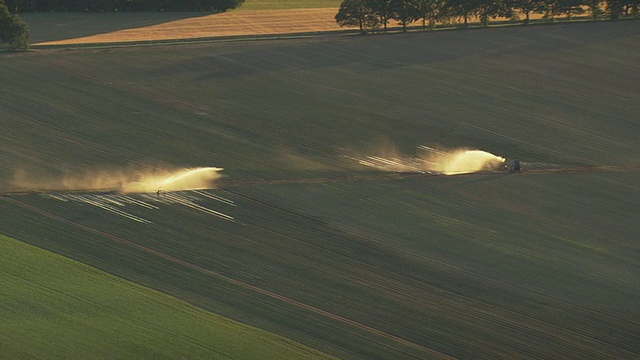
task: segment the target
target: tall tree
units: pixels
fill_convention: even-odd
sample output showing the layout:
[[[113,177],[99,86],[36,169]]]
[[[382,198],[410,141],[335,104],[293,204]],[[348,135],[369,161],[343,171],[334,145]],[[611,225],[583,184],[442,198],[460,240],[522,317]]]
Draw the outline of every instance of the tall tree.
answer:
[[[8,43],[12,49],[26,49],[29,45],[29,29],[27,23],[16,15],[11,14],[8,9],[3,0],[0,0],[0,43]]]
[[[420,0],[392,0],[391,4],[392,8],[392,15],[393,19],[397,20],[402,26],[405,33],[407,30],[407,25],[421,18],[420,7]]]
[[[590,14],[592,19],[597,19],[600,17],[601,11],[601,7],[602,1],[600,0],[588,0],[588,6]]]
[[[530,14],[536,11],[538,0],[514,0],[511,6],[513,10],[518,11],[524,14],[525,18],[524,23],[527,24],[530,22]]]
[[[585,2],[584,0],[556,0],[556,10],[558,14],[566,15],[568,20],[572,19],[573,15],[580,15],[585,12],[584,8]]]
[[[207,5],[208,9],[206,8],[202,9],[205,11],[209,11],[210,10],[220,12],[224,12],[228,10],[238,8],[243,4],[245,0],[209,0]]]
[[[536,13],[543,14],[543,18],[549,21],[553,21],[555,16],[560,14],[557,9],[558,9],[558,0],[539,0],[536,7]]]
[[[441,20],[443,17],[443,9],[445,5],[445,0],[418,0],[419,8],[418,6],[419,19],[422,19],[422,26],[424,30],[428,21],[428,25],[429,23],[429,28],[433,30],[435,27],[437,20]]]
[[[483,26],[488,26],[489,18],[506,17],[508,18],[512,16],[513,9],[508,2],[504,0],[476,0],[474,5],[474,12],[479,18]]]
[[[387,27],[388,21],[394,17],[394,5],[393,7],[394,0],[367,0],[367,2],[371,8],[378,19],[379,23],[381,23],[383,27],[384,32],[387,32]]]
[[[372,9],[369,5],[367,0],[344,0],[341,4],[338,12],[335,17],[336,22],[341,26],[358,26],[361,32],[364,33],[369,29],[373,29],[377,24],[377,19]]]
[[[628,6],[629,2],[628,0],[606,0],[606,4],[605,8],[611,19],[612,20],[616,20],[620,18],[620,16],[625,14],[627,6]]]
[[[448,17],[454,17],[463,18],[464,23],[464,27],[467,28],[469,20],[474,10],[474,5],[471,0],[446,0],[444,11]]]

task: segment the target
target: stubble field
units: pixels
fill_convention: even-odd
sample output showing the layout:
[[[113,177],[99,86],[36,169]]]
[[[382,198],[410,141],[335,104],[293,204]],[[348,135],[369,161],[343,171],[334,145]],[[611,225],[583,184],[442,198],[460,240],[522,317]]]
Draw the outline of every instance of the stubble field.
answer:
[[[193,12],[143,13],[62,13],[55,16],[40,13],[24,14],[24,18],[31,24],[32,43],[37,46],[46,45],[69,46],[97,44],[109,44],[123,42],[137,43],[165,41],[200,41],[207,39],[254,36],[285,36],[290,35],[344,30],[336,24],[334,18],[341,1],[337,0],[294,0],[288,1],[256,0],[247,2],[239,8],[228,12],[212,14]]]

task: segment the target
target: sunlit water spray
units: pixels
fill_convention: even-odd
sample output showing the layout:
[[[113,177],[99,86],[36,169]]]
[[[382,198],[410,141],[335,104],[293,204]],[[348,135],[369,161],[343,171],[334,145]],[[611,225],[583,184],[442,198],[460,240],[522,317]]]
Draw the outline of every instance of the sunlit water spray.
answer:
[[[168,176],[155,176],[145,177],[138,181],[123,184],[121,191],[125,193],[145,193],[163,191],[199,190],[212,188],[215,181],[221,177],[219,171],[223,170],[222,168],[208,167],[200,167],[202,168],[187,169],[173,173]]]
[[[375,168],[384,171],[407,172],[415,171],[418,172],[426,172],[449,175],[453,175],[471,173],[480,171],[495,170],[503,166],[505,162],[505,158],[481,150],[461,148],[446,151],[424,146],[418,148],[424,152],[421,155],[412,157],[404,155],[395,150],[390,151],[387,146],[381,155],[361,157],[350,157],[363,165]]]
[[[471,173],[486,170],[495,170],[506,161],[504,158],[481,150],[476,150],[458,149],[450,152],[432,152],[424,158],[425,164],[425,170],[433,171],[447,175],[451,175]]]
[[[58,178],[43,176],[30,176],[23,172],[17,172],[15,177],[14,184],[18,189],[40,191],[78,191],[95,192],[112,191],[122,193],[148,193],[190,190],[199,190],[213,188],[215,183],[221,176],[219,172],[224,169],[213,167],[194,168],[177,170],[134,170],[98,171],[79,173],[71,173],[65,176]]]

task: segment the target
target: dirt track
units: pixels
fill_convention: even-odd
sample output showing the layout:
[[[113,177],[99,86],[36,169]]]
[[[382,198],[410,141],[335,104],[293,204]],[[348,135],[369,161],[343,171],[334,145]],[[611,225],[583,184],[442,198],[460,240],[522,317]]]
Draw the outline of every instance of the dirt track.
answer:
[[[224,181],[221,181],[218,185],[222,188],[241,187],[259,185],[293,184],[335,182],[352,181],[358,181],[362,182],[386,180],[399,180],[409,178],[432,178],[436,176],[449,176],[435,173],[407,172],[399,172],[395,173],[379,173],[368,175],[327,177],[323,178],[302,178],[271,180]],[[522,175],[575,173],[592,172],[635,172],[640,170],[640,165],[632,166],[611,166],[589,167],[564,167],[525,169],[512,175]],[[455,175],[452,175],[457,177],[462,176],[477,176],[490,175],[511,174],[505,171],[488,171]]]
[[[411,178],[420,178],[427,179],[436,177],[449,176],[432,173],[408,172],[395,172],[393,173],[385,172],[363,175],[308,178],[297,178],[266,180],[222,180],[217,183],[217,187],[221,189],[265,185],[306,184],[336,182],[365,182],[399,180]],[[595,172],[636,172],[640,171],[640,165],[630,165],[628,166],[614,166],[554,167],[527,169],[526,168],[517,173],[510,173],[506,171],[490,171],[456,175],[452,175],[458,177],[462,176],[469,177],[500,175],[511,175],[515,176],[549,174],[561,174]],[[0,191],[0,196],[40,194],[45,193],[104,193],[115,192],[116,189],[106,189],[79,189],[75,190],[63,189],[9,189]]]

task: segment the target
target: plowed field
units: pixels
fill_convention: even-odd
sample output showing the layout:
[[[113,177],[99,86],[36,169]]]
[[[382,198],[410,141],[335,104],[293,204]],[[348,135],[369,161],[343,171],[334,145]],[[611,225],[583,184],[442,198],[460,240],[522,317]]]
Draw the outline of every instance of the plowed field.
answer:
[[[458,358],[463,359],[630,359],[640,357],[640,271],[638,235],[640,106],[640,21],[619,21],[372,36],[322,36],[261,40],[35,51],[0,55],[0,180],[0,231],[16,239],[59,253],[136,283],[164,292],[198,307],[258,327],[344,359]],[[144,194],[13,191],[26,179],[45,180],[92,172],[181,167],[224,167],[217,189]],[[522,162],[524,171],[447,176],[386,172],[363,165],[353,159],[415,155],[421,148],[475,148]]]

